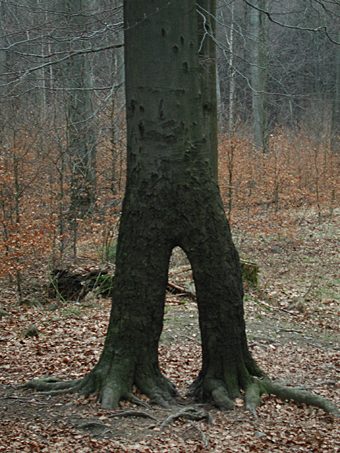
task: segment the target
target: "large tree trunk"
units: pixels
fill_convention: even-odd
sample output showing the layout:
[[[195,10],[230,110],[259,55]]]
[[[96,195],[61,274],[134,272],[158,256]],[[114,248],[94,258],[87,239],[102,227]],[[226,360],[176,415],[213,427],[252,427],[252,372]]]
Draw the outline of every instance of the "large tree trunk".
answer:
[[[83,379],[74,383],[57,383],[46,386],[55,390],[72,389],[89,394],[95,391],[104,407],[115,407],[121,399],[130,397],[134,385],[156,402],[166,405],[176,394],[175,388],[161,372],[158,363],[158,346],[163,324],[164,306],[170,256],[174,247],[179,246],[185,251],[191,263],[196,289],[202,344],[202,368],[192,387],[192,393],[198,401],[212,401],[219,407],[228,409],[233,406],[232,400],[243,389],[246,394],[247,406],[253,410],[258,403],[260,393],[266,388],[275,393],[283,389],[272,384],[266,386],[254,377],[261,375],[247,348],[243,308],[243,293],[239,258],[233,243],[209,157],[212,143],[207,127],[206,91],[202,90],[202,82],[199,52],[198,25],[195,0],[174,0],[165,4],[160,0],[140,0],[136,2],[125,0],[125,47],[128,161],[126,194],[124,199],[117,250],[111,317],[102,355],[94,369]],[[32,385],[37,388],[46,388],[45,382]],[[216,122],[216,109],[209,111]],[[204,79],[214,84],[214,77]]]
[[[251,376],[256,370],[247,349],[243,314],[241,273],[238,255],[232,242],[217,186],[214,179],[209,156],[217,142],[211,139],[207,121],[207,93],[216,86],[209,67],[207,78],[202,78],[198,52],[201,22],[187,20],[188,16],[195,16],[195,2],[182,2],[178,0],[156,11],[156,2],[125,3],[126,38],[125,43],[128,140],[128,177],[118,243],[113,304],[109,329],[102,357],[88,382],[90,392],[95,381],[104,406],[115,406],[122,397],[128,395],[134,384],[156,401],[163,402],[173,398],[174,390],[170,383],[162,376],[158,366],[158,342],[162,330],[165,293],[170,255],[175,246],[182,247],[191,262],[196,287],[202,337],[203,367],[195,386],[195,397],[213,400],[222,407],[230,407],[232,398],[251,381]],[[209,121],[216,120],[216,103],[211,108]],[[202,90],[202,79],[207,81]]]

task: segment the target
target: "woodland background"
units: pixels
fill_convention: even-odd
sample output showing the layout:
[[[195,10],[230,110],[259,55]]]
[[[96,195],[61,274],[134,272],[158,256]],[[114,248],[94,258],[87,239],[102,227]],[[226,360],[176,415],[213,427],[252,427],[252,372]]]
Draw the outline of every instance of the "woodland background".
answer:
[[[52,269],[69,266],[83,270],[112,267],[125,179],[125,126],[122,4],[118,1],[94,0],[27,0],[20,2],[0,0],[0,260],[1,321],[5,325],[1,342],[6,338],[4,383],[22,381],[31,377],[32,367],[24,368],[28,345],[37,338],[23,340],[26,346],[17,345],[23,330],[33,323],[46,323],[47,308],[54,304],[63,321],[60,334],[72,338],[81,323],[91,322],[103,310],[97,327],[105,330],[108,301],[99,300],[81,313],[79,306],[51,296]],[[250,309],[250,321],[271,316],[288,331],[307,330],[324,338],[326,330],[333,345],[337,324],[335,317],[339,280],[335,270],[338,216],[337,204],[340,113],[340,89],[339,2],[310,0],[266,1],[220,0],[217,7],[216,27],[219,133],[219,183],[226,210],[241,256],[258,264],[262,273],[259,288],[250,288],[247,297],[256,305]],[[308,435],[301,435],[301,451],[335,451],[329,419],[313,415],[300,408],[281,415],[293,425],[299,419]],[[150,446],[117,446],[118,451],[169,451],[205,451],[205,428],[199,427],[190,450],[169,435],[162,450],[160,439]],[[284,346],[270,342],[258,354],[275,373],[275,348],[285,350],[289,361],[291,335]],[[175,380],[185,379],[175,370],[182,366],[174,351],[164,346],[164,362]],[[244,448],[229,451],[251,451],[250,431],[258,433],[256,442],[265,442],[266,427],[249,429],[249,424],[241,429],[246,441]],[[178,340],[183,341],[189,376],[197,367],[198,348],[190,358],[185,337]],[[335,351],[326,342],[319,352],[321,362],[335,363]],[[222,439],[226,436],[225,420],[220,420],[221,433],[215,432],[216,451],[226,451]],[[51,451],[12,439],[13,445],[25,451]],[[23,364],[14,374],[10,354],[17,354],[17,347]],[[70,352],[59,351],[62,363],[71,365]],[[81,437],[83,451],[100,448]],[[292,445],[279,436],[281,451],[291,451]],[[28,435],[27,426],[14,429],[11,421],[9,425],[11,432]],[[169,306],[182,307],[182,300],[171,295]],[[308,437],[309,433],[320,431],[323,444]],[[66,435],[68,443],[79,447],[75,434]],[[74,355],[79,357],[81,346],[72,342]],[[195,317],[190,302],[184,307],[190,317]],[[54,345],[54,330],[46,327],[49,339]],[[177,284],[184,288],[187,276],[181,275]],[[175,265],[183,266],[182,257],[173,256]],[[272,441],[261,446],[274,452]],[[323,394],[335,396],[332,385]],[[303,358],[300,366],[307,373],[308,365]],[[42,429],[50,441],[52,435],[44,425]],[[306,428],[312,418],[318,428]],[[274,439],[281,429],[274,427]],[[276,408],[274,403],[264,417]],[[308,349],[309,359],[316,352]],[[43,371],[33,367],[37,376]],[[316,376],[323,373],[316,367]]]
[[[16,281],[18,299],[22,297],[22,276],[36,267],[37,263],[53,266],[71,255],[73,259],[79,254],[79,243],[87,238],[102,251],[116,234],[116,223],[124,188],[125,144],[123,43],[122,4],[97,0],[45,2],[36,0],[21,3],[1,1],[0,74],[1,123],[0,142],[0,211],[1,229],[0,246],[3,257],[0,274]],[[233,224],[243,219],[247,228],[252,228],[255,214],[278,219],[290,208],[315,208],[319,217],[326,213],[331,215],[336,205],[337,153],[339,149],[339,47],[336,43],[339,6],[336,2],[299,1],[258,3],[259,7],[272,13],[268,16],[244,2],[226,0],[219,3],[216,21],[216,40],[218,52],[218,89],[220,123],[219,182],[227,213]]]

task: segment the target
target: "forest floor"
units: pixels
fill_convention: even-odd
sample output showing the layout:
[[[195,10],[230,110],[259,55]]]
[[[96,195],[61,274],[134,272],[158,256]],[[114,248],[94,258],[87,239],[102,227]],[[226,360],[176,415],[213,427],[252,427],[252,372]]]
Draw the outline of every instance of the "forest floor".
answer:
[[[207,405],[201,408],[210,413],[209,420],[193,421],[180,414],[185,405],[163,409],[156,407],[142,408],[124,402],[119,410],[103,410],[93,398],[86,399],[77,395],[50,396],[21,389],[17,386],[35,377],[54,375],[67,379],[80,377],[92,368],[100,354],[105,336],[111,301],[90,295],[80,303],[57,303],[38,290],[32,279],[31,306],[16,304],[13,292],[4,281],[0,287],[0,452],[210,452],[335,452],[340,450],[340,438],[334,417],[318,409],[265,396],[255,418],[245,410],[242,399],[237,399],[234,412],[221,412]],[[260,365],[271,377],[289,385],[300,386],[339,403],[337,372],[339,357],[339,278],[337,263],[339,216],[318,219],[313,213],[300,217],[293,213],[294,222],[268,225],[264,232],[253,223],[244,228],[240,224],[232,230],[242,256],[256,262],[260,269],[260,281],[257,289],[247,288],[245,300],[246,319],[250,349]],[[200,341],[195,301],[187,296],[168,294],[164,327],[160,347],[160,358],[163,371],[176,384],[184,399],[186,389],[200,369]],[[173,257],[169,280],[181,287],[191,288],[191,277],[181,255]],[[27,337],[27,329],[34,324],[37,336]]]

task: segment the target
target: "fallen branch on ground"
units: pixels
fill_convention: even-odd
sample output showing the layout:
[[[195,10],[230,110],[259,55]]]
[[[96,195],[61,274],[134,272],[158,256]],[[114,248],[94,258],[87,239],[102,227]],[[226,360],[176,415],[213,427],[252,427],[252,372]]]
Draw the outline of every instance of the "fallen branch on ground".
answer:
[[[127,410],[123,410],[125,411],[121,411],[115,412],[109,415],[109,418],[122,417],[134,417],[149,418],[155,421],[159,421],[155,417],[148,413],[143,411]]]
[[[174,294],[181,295],[185,295],[193,299],[196,299],[196,295],[195,293],[180,286],[171,282],[168,282],[167,286],[167,290]]]

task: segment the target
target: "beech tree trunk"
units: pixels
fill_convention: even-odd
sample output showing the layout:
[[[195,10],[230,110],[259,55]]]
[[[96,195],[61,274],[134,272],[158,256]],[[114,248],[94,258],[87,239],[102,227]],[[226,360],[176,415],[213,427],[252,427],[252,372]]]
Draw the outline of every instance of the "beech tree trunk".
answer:
[[[320,397],[255,378],[262,375],[248,351],[243,310],[243,294],[240,261],[232,240],[216,181],[213,163],[209,153],[215,153],[216,139],[212,138],[206,123],[216,121],[216,109],[206,107],[208,93],[212,86],[202,86],[206,83],[215,84],[215,76],[202,77],[199,51],[201,31],[197,17],[195,0],[164,2],[160,0],[140,0],[136,2],[124,1],[127,128],[127,184],[118,239],[111,315],[104,348],[98,363],[90,373],[82,379],[68,382],[32,381],[28,386],[53,392],[66,391],[80,391],[86,394],[97,393],[103,406],[109,408],[117,406],[121,399],[137,400],[132,394],[134,385],[158,404],[167,405],[176,395],[175,387],[160,371],[158,360],[158,345],[163,326],[164,306],[170,256],[174,247],[179,246],[185,251],[192,267],[196,291],[202,347],[202,369],[190,389],[197,401],[209,401],[224,409],[233,408],[233,399],[245,390],[246,407],[253,412],[260,401],[260,394],[267,391],[283,398],[292,398],[336,412],[336,408]],[[216,10],[212,9],[206,12],[213,15]]]
[[[245,388],[256,368],[247,349],[243,312],[241,272],[239,258],[233,243],[214,176],[214,171],[209,154],[215,152],[216,143],[207,127],[207,117],[216,124],[216,101],[207,108],[207,93],[215,90],[215,78],[209,68],[207,77],[202,77],[199,51],[202,22],[197,20],[196,2],[176,0],[168,4],[158,1],[125,2],[125,46],[128,153],[127,184],[119,235],[111,317],[103,354],[98,364],[87,379],[88,391],[93,391],[93,385],[97,386],[103,406],[114,407],[121,398],[128,396],[134,385],[157,402],[164,403],[172,399],[176,390],[161,373],[158,364],[158,345],[163,325],[164,305],[170,255],[174,247],[179,246],[186,252],[192,266],[196,288],[202,339],[203,363],[202,370],[192,389],[198,399],[212,399],[221,407],[232,407],[231,399],[237,395],[241,387]]]

